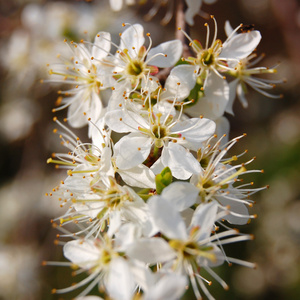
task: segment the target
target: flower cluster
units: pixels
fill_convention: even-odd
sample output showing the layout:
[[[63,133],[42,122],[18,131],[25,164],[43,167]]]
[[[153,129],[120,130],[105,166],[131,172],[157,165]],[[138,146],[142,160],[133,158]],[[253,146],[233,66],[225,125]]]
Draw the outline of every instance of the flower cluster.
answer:
[[[212,277],[226,289],[227,285],[212,269],[226,262],[252,267],[256,265],[226,255],[222,245],[253,239],[252,235],[242,234],[230,225],[243,225],[256,216],[249,213],[248,208],[254,206],[250,196],[263,188],[252,188],[253,182],[245,183],[242,177],[246,174],[262,170],[247,170],[247,166],[254,158],[244,162],[239,162],[245,153],[229,156],[228,152],[244,135],[228,140],[228,122],[223,115],[225,111],[232,112],[233,97],[246,98],[241,89],[246,83],[262,93],[272,85],[252,77],[253,74],[268,72],[273,74],[274,69],[256,68],[252,70],[250,61],[261,38],[259,31],[244,31],[242,25],[232,31],[227,24],[228,38],[224,43],[217,39],[217,27],[211,42],[208,24],[206,42],[204,46],[184,33],[190,41],[191,57],[182,57],[182,43],[178,40],[172,40],[153,47],[150,34],[144,35],[144,28],[139,24],[122,24],[125,28],[118,44],[113,42],[110,33],[101,31],[97,34],[93,43],[82,40],[78,43],[64,41],[71,52],[70,57],[60,57],[61,62],[49,66],[50,81],[69,85],[69,89],[59,91],[58,107],[53,111],[68,108],[67,122],[73,127],[81,127],[88,124],[91,142],[84,142],[55,117],[58,128],[53,131],[59,135],[63,145],[68,149],[66,153],[54,153],[48,162],[67,170],[67,178],[49,194],[58,197],[64,212],[52,221],[60,231],[58,244],[63,245],[64,256],[71,262],[48,262],[44,263],[73,267],[75,275],[85,272],[89,275],[77,284],[61,289],[53,289],[54,293],[65,293],[86,286],[78,295],[78,299],[89,299],[86,295],[97,285],[103,297],[114,299],[179,299],[189,286],[199,300],[202,294],[213,300],[208,287]],[[163,83],[160,79],[160,74],[167,69],[171,70]],[[227,83],[227,74],[236,78]],[[205,277],[203,270],[211,277]]]

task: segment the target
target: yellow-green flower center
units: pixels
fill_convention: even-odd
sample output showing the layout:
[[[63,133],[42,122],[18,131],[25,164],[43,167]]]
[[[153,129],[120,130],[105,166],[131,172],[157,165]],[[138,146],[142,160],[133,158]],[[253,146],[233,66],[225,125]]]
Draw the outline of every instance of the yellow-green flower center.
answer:
[[[138,76],[142,73],[144,72],[145,67],[143,62],[139,60],[132,60],[127,64],[127,68],[126,70],[129,75]]]

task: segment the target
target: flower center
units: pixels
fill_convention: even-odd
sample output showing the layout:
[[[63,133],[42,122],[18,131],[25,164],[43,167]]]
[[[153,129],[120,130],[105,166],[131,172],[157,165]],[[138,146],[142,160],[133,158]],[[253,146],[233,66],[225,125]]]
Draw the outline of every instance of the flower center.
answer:
[[[215,60],[213,52],[211,48],[207,50],[206,50],[201,53],[200,58],[201,63],[205,66],[209,66],[213,64]]]
[[[111,253],[109,251],[105,250],[103,250],[101,258],[101,263],[104,265],[106,265],[110,263],[111,259]]]
[[[168,131],[166,127],[165,126],[155,125],[152,127],[152,131],[155,138],[155,146],[158,148],[160,148],[164,146],[164,144],[163,140],[167,135],[168,137]]]
[[[144,72],[144,63],[142,61],[138,60],[131,60],[127,65],[127,70],[126,70],[129,75],[138,76],[142,73]]]
[[[152,129],[152,131],[155,137],[159,139],[162,139],[167,136],[167,130],[165,126],[162,126],[154,125]]]

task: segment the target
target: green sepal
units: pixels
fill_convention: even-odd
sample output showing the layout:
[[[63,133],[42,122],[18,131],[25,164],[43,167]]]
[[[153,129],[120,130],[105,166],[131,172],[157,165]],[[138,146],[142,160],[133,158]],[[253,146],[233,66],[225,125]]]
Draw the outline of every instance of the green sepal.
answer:
[[[140,197],[146,202],[152,195],[153,197],[153,193],[149,193],[154,190],[153,189],[147,188],[146,189],[140,190],[138,193],[139,197]]]
[[[170,183],[171,185],[172,179],[172,175],[171,171],[169,167],[167,167],[163,169],[161,173],[156,175],[155,180],[156,186],[156,190],[157,194],[161,194],[161,193],[165,187],[167,187]]]
[[[180,58],[175,65],[175,66],[182,65],[190,65],[191,63],[185,60],[183,60]]]
[[[189,96],[184,100],[184,102],[188,102],[192,100],[195,102],[187,104],[183,107],[190,107],[196,104],[198,100],[204,96],[203,85],[203,79],[202,81],[201,77],[197,77],[197,79],[196,83],[194,87],[190,92]]]

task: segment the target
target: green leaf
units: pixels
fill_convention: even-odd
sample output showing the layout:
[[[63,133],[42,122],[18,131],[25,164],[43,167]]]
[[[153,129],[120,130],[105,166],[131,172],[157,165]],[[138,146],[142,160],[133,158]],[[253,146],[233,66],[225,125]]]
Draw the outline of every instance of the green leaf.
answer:
[[[171,171],[169,167],[167,167],[163,169],[161,173],[156,175],[155,180],[156,186],[156,190],[157,194],[161,194],[161,193],[165,187],[167,187],[170,183],[171,185],[172,179],[172,175]]]

